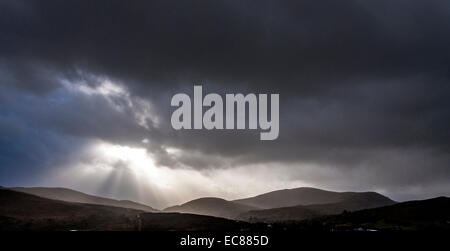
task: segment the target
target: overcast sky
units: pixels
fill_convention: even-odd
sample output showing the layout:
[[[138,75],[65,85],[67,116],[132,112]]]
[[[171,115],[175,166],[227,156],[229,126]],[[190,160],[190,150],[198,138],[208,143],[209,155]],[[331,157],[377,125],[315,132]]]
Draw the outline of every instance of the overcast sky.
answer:
[[[309,186],[340,191],[378,191],[396,200],[420,199],[450,194],[450,4],[445,1],[334,1],[117,1],[2,0],[0,4],[0,186],[63,186],[98,195],[135,200],[159,208],[204,196],[213,196],[234,199],[282,188]],[[180,130],[172,130],[170,99],[174,94],[184,92],[192,96],[193,84],[203,84],[203,93],[280,93],[280,134],[276,141],[259,141],[259,130]]]

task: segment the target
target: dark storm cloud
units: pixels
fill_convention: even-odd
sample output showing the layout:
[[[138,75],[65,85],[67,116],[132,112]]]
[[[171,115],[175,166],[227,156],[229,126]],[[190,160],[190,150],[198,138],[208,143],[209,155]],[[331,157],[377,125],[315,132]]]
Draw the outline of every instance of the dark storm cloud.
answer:
[[[271,91],[278,89],[286,94],[304,95],[310,91],[325,86],[330,86],[330,79],[336,84],[360,77],[407,76],[411,73],[446,73],[449,54],[447,46],[450,41],[448,15],[448,6],[441,2],[406,1],[401,3],[356,1],[337,2],[333,1],[284,1],[277,3],[270,1],[242,1],[238,2],[216,1],[201,2],[157,1],[139,1],[131,3],[120,1],[97,1],[93,3],[74,1],[32,1],[24,3],[25,11],[18,3],[5,4],[1,14],[2,36],[1,52],[5,57],[27,62],[34,59],[66,70],[72,67],[83,67],[92,71],[141,81],[143,89],[150,89],[158,83],[176,85],[178,81],[213,81],[230,85],[243,83]]]
[[[86,140],[62,134],[40,126],[38,121],[34,121],[26,116],[17,106],[19,103],[24,106],[36,107],[41,106],[46,102],[36,102],[37,100],[4,88],[0,86],[0,183],[3,185],[23,185],[30,186],[35,185],[37,181],[37,177],[40,177],[55,166],[62,165],[70,159],[71,154],[78,152],[86,144]],[[16,105],[11,102],[15,100]]]
[[[156,155],[159,163],[175,167],[180,163],[195,168],[211,168],[270,162],[307,162],[333,166],[342,171],[367,165],[374,170],[385,170],[398,165],[407,166],[411,179],[423,176],[422,182],[431,182],[419,172],[424,168],[421,161],[401,162],[400,156],[413,152],[414,160],[423,151],[423,159],[440,163],[426,168],[428,172],[450,181],[448,169],[450,135],[447,128],[450,123],[450,47],[450,5],[442,1],[177,1],[14,1],[0,2],[0,80],[6,92],[18,92],[21,98],[31,94],[36,100],[30,108],[19,107],[13,102],[2,102],[2,122],[10,127],[20,122],[6,119],[6,113],[13,111],[20,117],[26,118],[28,124],[69,137],[82,138],[97,138],[115,143],[142,146],[142,138],[148,138],[147,149]],[[257,132],[173,131],[170,125],[170,97],[179,92],[191,93],[193,83],[203,83],[205,92],[232,93],[280,93],[280,138],[272,142],[259,142]],[[100,83],[89,76],[103,76],[124,86],[130,96],[108,97],[61,93],[61,80],[96,87]],[[148,120],[147,127],[136,124],[135,111],[139,105],[127,106],[127,102],[141,100],[148,100],[160,124]],[[176,156],[165,152],[169,146],[183,150]],[[48,99],[66,96],[65,102],[53,105]],[[12,156],[6,142],[1,147],[4,156]],[[405,173],[392,171],[392,183]],[[376,161],[384,157],[393,161],[389,163]],[[111,102],[123,108],[119,113]],[[372,175],[383,177],[382,171]],[[397,181],[407,184],[408,178]]]

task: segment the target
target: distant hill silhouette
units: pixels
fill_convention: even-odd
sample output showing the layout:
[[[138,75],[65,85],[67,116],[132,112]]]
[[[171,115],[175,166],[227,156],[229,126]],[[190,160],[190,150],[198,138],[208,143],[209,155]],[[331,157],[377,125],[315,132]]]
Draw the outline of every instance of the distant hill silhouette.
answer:
[[[102,205],[119,207],[135,209],[144,211],[149,212],[154,212],[159,211],[149,206],[131,201],[127,200],[118,200],[96,196],[91,195],[87,194],[77,191],[65,188],[32,187],[28,188],[20,187],[9,188],[13,190],[26,193],[31,194],[45,198],[64,201]]]
[[[258,209],[255,207],[249,206],[234,202],[225,200],[220,198],[207,197],[190,201],[181,205],[169,207],[163,210],[166,212],[175,212],[196,214],[213,216],[225,218],[232,219],[236,218],[240,214],[248,211]]]
[[[354,211],[390,205],[394,204],[395,202],[383,196],[376,193],[352,193],[343,201],[335,203],[324,204],[304,205],[290,207],[274,208],[270,209],[249,211],[239,215],[238,219],[253,222],[272,222],[293,221],[297,221],[314,218],[319,216],[328,215],[339,214],[345,211]]]
[[[309,219],[323,215],[338,214],[345,210],[350,211],[390,205],[396,202],[380,194],[373,192],[345,192],[341,193],[303,187],[303,188],[281,190],[272,192],[249,198],[231,201],[218,198],[202,198],[190,201],[181,205],[170,207],[163,210],[166,212],[172,212],[189,213],[213,216],[255,222],[299,221],[300,220]]]
[[[159,212],[151,213],[140,210],[110,206],[72,202],[50,199],[8,189],[0,188],[0,230],[57,230],[61,231],[74,230],[121,230],[134,231],[138,230],[153,231],[274,231],[285,233],[289,231],[348,231],[381,230],[450,230],[450,198],[442,197],[427,200],[406,202],[369,209],[357,210],[363,207],[373,207],[381,203],[394,203],[375,193],[359,193],[347,200],[335,203],[307,205],[281,208],[260,210],[234,202],[215,198],[201,198],[167,210],[199,210],[211,210],[200,212],[217,214],[227,218],[243,218],[247,213],[260,219],[248,222],[232,220],[216,217],[192,214]],[[263,221],[271,221],[271,224],[259,223]]]
[[[234,231],[251,228],[253,225],[243,222],[237,222],[220,218],[199,215],[172,213],[149,213],[139,210],[108,206],[69,202],[54,200],[7,189],[0,189],[0,230],[64,231],[73,230],[117,230],[134,231],[138,230],[149,231]]]
[[[365,198],[369,201],[376,201],[375,205],[380,202],[383,203],[395,203],[395,202],[380,194],[373,192],[335,192],[307,187],[299,187],[301,188],[279,190],[244,199],[234,200],[234,202],[263,209],[268,209],[275,208],[312,205],[338,203],[358,198],[361,200]]]
[[[135,226],[136,215],[143,212],[138,210],[123,208],[99,205],[75,203],[48,199],[16,191],[4,189],[0,189],[0,230],[69,230],[73,229],[96,230],[134,230]]]

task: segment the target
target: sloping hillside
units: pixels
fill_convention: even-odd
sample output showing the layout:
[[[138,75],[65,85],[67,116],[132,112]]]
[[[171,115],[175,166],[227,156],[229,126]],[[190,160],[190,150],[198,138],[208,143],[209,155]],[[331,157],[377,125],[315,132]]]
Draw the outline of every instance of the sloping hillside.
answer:
[[[364,198],[369,201],[373,201],[389,203],[393,203],[395,202],[380,194],[373,192],[335,192],[306,187],[302,187],[300,188],[279,190],[244,199],[235,200],[235,202],[263,209],[264,209],[299,206],[300,205],[309,205],[326,204],[337,203],[349,200],[353,198],[359,198],[360,200]]]
[[[276,208],[270,209],[250,211],[239,215],[238,219],[253,222],[273,222],[296,221],[315,218],[316,217],[326,215],[340,214],[344,211],[354,211],[395,204],[393,201],[387,200],[382,197],[378,196],[374,193],[362,193],[360,194],[355,194],[348,199],[344,201],[336,203],[301,206]]]
[[[226,218],[231,219],[235,218],[242,213],[248,211],[257,209],[257,208],[226,200],[218,198],[209,197],[207,198],[202,198],[190,201],[181,205],[167,208],[163,211],[168,212],[175,212],[196,214],[213,216]]]
[[[393,205],[377,208],[363,210],[332,216],[328,216],[309,221],[305,221],[306,228],[314,227],[323,229],[328,231],[333,230],[353,230],[357,229],[392,230],[445,230],[450,231],[450,198],[446,197],[439,197],[426,200],[404,202]]]
[[[65,188],[58,188],[36,187],[27,188],[21,187],[17,187],[15,188],[10,188],[13,190],[35,195],[40,197],[63,201],[83,203],[103,205],[119,207],[135,209],[144,211],[149,212],[153,212],[157,211],[157,210],[149,206],[127,200],[118,200],[96,196],[91,195],[87,194],[77,191]]]
[[[4,189],[0,189],[0,230],[69,230],[73,229],[80,230],[135,230],[137,215],[143,212],[139,210],[107,206],[67,202],[48,199],[25,193]]]
[[[108,230],[135,231],[139,230],[146,231],[237,231],[253,227],[249,224],[244,222],[237,222],[221,218],[207,216],[175,213],[148,213],[138,210],[108,206],[68,202],[48,199],[16,191],[5,189],[0,189],[0,230],[62,231],[77,230],[83,231],[90,230]]]

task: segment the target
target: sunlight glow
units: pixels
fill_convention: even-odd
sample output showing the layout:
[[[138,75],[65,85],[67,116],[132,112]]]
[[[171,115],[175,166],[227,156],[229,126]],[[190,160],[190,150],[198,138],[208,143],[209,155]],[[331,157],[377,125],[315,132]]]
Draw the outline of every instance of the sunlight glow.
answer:
[[[254,165],[238,167],[227,169],[208,169],[174,168],[157,165],[154,160],[152,153],[142,148],[113,144],[102,141],[95,141],[75,158],[72,163],[60,167],[48,174],[42,182],[45,186],[67,187],[87,193],[119,199],[126,199],[146,204],[159,209],[169,206],[183,203],[187,201],[201,197],[221,197],[227,199],[235,199],[283,188],[288,188],[309,185],[295,180],[286,179],[285,172],[276,164]],[[171,155],[181,154],[183,150],[171,147],[165,149]]]
[[[170,185],[169,182],[170,177],[155,166],[153,159],[147,153],[146,149],[140,148],[134,148],[126,146],[106,144],[101,144],[96,147],[96,149],[100,156],[103,156],[108,163],[123,163],[123,167],[132,173],[141,182],[150,182],[160,187],[166,187]]]

